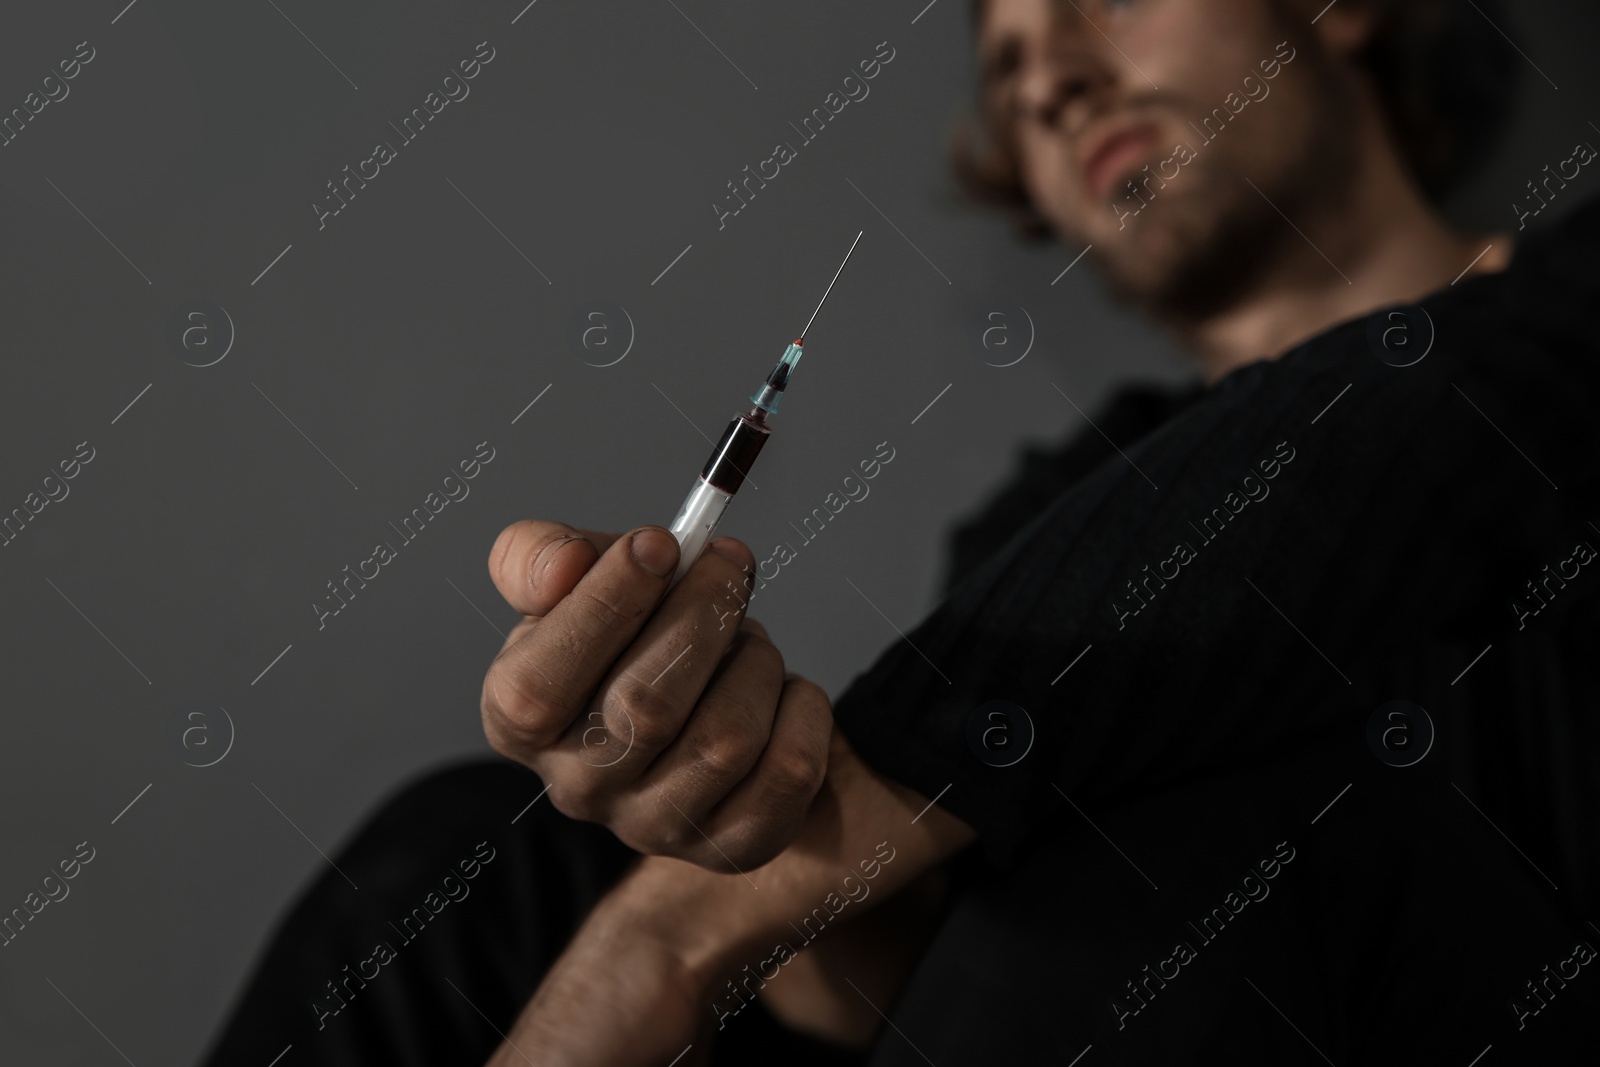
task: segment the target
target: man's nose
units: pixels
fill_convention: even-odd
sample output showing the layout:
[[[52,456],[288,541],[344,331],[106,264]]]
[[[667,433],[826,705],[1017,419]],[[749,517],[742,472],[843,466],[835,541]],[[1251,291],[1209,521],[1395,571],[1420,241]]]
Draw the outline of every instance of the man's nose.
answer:
[[[1094,110],[1097,101],[1113,90],[1116,84],[1116,71],[1093,51],[1091,44],[1080,36],[1056,33],[1029,61],[1018,86],[1018,104],[1025,117],[1048,127],[1072,124],[1074,112]]]

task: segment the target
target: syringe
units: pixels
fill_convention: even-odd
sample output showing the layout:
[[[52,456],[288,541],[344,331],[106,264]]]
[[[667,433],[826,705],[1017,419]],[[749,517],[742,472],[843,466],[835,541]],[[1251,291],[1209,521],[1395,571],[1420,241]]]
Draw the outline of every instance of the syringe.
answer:
[[[680,560],[671,584],[680,580],[704,549],[731,500],[745,480],[759,452],[772,433],[766,417],[774,413],[803,350],[804,338],[862,235],[860,231],[800,335],[788,347],[751,400],[753,408],[732,418],[669,528],[680,544]]]

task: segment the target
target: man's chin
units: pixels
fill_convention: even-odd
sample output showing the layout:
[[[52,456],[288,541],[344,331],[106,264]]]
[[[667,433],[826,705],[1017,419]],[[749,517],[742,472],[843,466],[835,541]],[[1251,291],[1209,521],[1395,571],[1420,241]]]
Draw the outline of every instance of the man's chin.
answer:
[[[1184,274],[1185,262],[1207,243],[1207,235],[1194,232],[1194,220],[1183,218],[1183,212],[1166,203],[1154,202],[1143,205],[1134,216],[1119,197],[1105,201],[1102,213],[1084,221],[1080,229],[1085,244],[1091,246],[1089,254],[1117,299],[1159,313],[1163,296],[1176,274]]]
[[[1163,320],[1181,323],[1202,320],[1234,304],[1263,268],[1256,254],[1272,247],[1271,222],[1251,205],[1226,196],[1188,196],[1171,189],[1164,197],[1142,204],[1135,215],[1122,197],[1109,199],[1103,206],[1105,216],[1074,220],[1073,233],[1090,247],[1089,253],[1114,299]]]

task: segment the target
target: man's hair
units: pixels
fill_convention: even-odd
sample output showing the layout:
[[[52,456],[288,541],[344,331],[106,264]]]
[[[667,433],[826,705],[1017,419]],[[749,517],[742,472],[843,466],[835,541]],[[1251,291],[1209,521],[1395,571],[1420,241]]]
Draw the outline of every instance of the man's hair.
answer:
[[[1374,84],[1401,159],[1428,198],[1438,204],[1483,164],[1507,127],[1521,70],[1510,42],[1494,27],[1504,18],[1497,0],[1480,0],[1476,7],[1443,0],[1363,0],[1378,15],[1372,37],[1358,58]],[[999,207],[1013,218],[1022,237],[1039,240],[1053,236],[1053,228],[1028,197],[1015,144],[1007,134],[991,127],[993,116],[980,98],[976,111],[958,122],[950,146],[950,157],[964,193],[977,202]],[[981,19],[986,0],[973,0],[971,9],[974,26]],[[1282,11],[1286,0],[1267,0]]]

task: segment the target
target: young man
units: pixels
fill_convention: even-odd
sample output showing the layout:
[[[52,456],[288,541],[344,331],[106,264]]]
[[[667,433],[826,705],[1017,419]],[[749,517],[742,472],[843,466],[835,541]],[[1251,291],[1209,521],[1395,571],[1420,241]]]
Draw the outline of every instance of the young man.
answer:
[[[210,1062],[247,1062],[293,1041],[297,1063],[613,1065],[687,1063],[1295,1063],[1541,1061],[1593,1041],[1600,888],[1596,633],[1594,405],[1600,394],[1600,330],[1582,314],[1600,291],[1600,212],[1585,206],[1559,230],[1466,236],[1445,226],[1429,199],[1466,163],[1488,106],[1439,111],[1441,78],[1486,69],[1471,29],[1458,42],[1435,4],[1277,0],[985,0],[978,6],[987,140],[959,157],[976,185],[1092,257],[1118,295],[1169,327],[1196,359],[1204,383],[1187,391],[1126,391],[1092,432],[1056,453],[1036,452],[984,519],[961,530],[947,599],[835,703],[786,668],[759,623],[736,620],[753,554],[724,537],[667,593],[677,546],[659,526],[615,536],[532,520],[506,529],[489,559],[498,588],[524,616],[485,678],[482,713],[488,738],[549,788],[513,827],[500,814],[537,792],[519,768],[472,766],[434,777],[390,804],[339,859],[378,903],[354,911],[334,877],[313,886],[280,931]],[[477,843],[472,903],[439,879]]]

